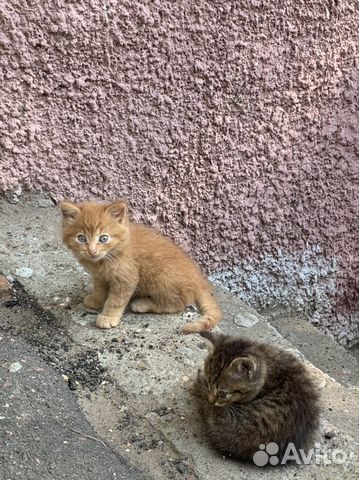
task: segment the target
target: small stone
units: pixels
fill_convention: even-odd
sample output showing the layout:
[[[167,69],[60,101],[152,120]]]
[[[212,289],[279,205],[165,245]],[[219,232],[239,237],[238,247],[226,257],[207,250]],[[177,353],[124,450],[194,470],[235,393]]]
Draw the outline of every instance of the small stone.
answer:
[[[23,187],[19,186],[13,191],[14,195],[19,196],[23,195],[22,194],[22,188]]]
[[[327,426],[324,430],[323,436],[327,439],[329,439],[333,438],[336,434],[335,428],[332,426]]]
[[[193,304],[191,304],[187,306],[186,307],[185,311],[188,312],[198,312],[197,307]]]
[[[147,365],[143,362],[139,362],[141,363],[138,363],[138,368],[141,370],[145,370],[147,369]]]
[[[10,299],[12,300],[5,301],[4,304],[5,307],[8,308],[12,307],[18,304],[18,300],[16,299]]]
[[[33,276],[33,271],[31,268],[27,267],[22,267],[18,269],[17,268],[16,273],[15,271],[16,275],[21,277],[24,278],[31,278],[32,274]]]
[[[194,312],[184,312],[182,316],[183,321],[193,321],[197,319],[200,315],[198,313]]]
[[[14,373],[15,373],[21,370],[22,368],[22,366],[20,362],[16,362],[12,363],[9,367],[9,372]]]
[[[158,415],[159,416],[161,417],[169,414],[170,412],[170,408],[165,407],[161,407],[159,408],[155,410],[154,410]]]
[[[176,467],[179,473],[183,475],[187,473],[188,473],[188,467],[182,463],[179,463]]]
[[[69,377],[68,381],[68,385],[69,389],[73,391],[77,389],[77,383],[75,379],[73,378],[75,377]]]
[[[253,314],[248,313],[244,315],[242,314],[235,315],[237,316],[233,320],[236,325],[241,326],[248,328],[249,328],[255,325],[259,320],[257,316]]]
[[[38,207],[43,208],[47,208],[52,207],[54,206],[51,200],[49,199],[43,198],[45,199],[39,199],[37,203],[38,203]]]
[[[184,356],[186,358],[193,358],[194,354],[194,352],[191,348],[183,346],[184,347],[179,347],[177,350],[177,352]]]

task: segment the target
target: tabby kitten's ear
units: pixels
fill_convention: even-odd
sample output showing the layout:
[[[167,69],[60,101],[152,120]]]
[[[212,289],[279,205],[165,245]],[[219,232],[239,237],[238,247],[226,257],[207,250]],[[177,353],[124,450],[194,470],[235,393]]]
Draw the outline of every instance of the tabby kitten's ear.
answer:
[[[111,204],[105,208],[106,213],[107,212],[115,219],[120,223],[124,223],[126,219],[127,215],[127,206],[125,202],[123,201],[116,201]]]
[[[226,336],[222,334],[218,333],[208,332],[210,331],[204,331],[206,332],[201,332],[200,334],[204,339],[207,347],[210,353],[212,353],[216,347],[222,343]]]
[[[249,356],[247,357],[238,357],[233,360],[229,366],[228,370],[231,375],[236,379],[242,379],[246,378],[252,380],[257,370],[257,362],[253,357]]]
[[[74,222],[77,216],[80,212],[80,209],[73,203],[69,201],[65,200],[59,203],[59,207],[61,210],[63,218],[64,224],[68,224]]]

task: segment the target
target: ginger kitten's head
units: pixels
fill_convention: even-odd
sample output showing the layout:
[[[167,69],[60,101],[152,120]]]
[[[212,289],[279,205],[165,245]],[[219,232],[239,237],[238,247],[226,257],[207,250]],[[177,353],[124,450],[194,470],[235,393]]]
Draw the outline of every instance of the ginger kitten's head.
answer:
[[[266,362],[257,354],[250,341],[243,339],[229,337],[224,335],[211,332],[204,332],[200,335],[207,340],[210,354],[205,361],[204,368],[202,373],[203,377],[202,381],[204,385],[208,390],[208,401],[218,406],[225,406],[237,403],[244,403],[249,402],[255,398],[262,389],[266,379],[267,373]]]
[[[68,201],[64,201],[59,204],[62,213],[63,221],[63,238],[64,242],[73,253],[80,259],[95,262],[104,259],[111,259],[115,255],[122,251],[129,241],[129,234],[126,203],[122,201],[104,204],[92,202],[76,203]]]

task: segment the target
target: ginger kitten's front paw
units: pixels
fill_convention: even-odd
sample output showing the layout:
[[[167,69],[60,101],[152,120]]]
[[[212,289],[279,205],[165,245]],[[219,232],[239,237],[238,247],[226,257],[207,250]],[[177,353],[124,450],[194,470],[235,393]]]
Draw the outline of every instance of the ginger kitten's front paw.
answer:
[[[119,324],[120,320],[120,318],[110,316],[102,314],[98,314],[96,321],[96,326],[99,328],[103,329],[107,329],[115,327]]]
[[[83,301],[85,307],[89,309],[98,310],[102,309],[104,302],[98,299],[99,298],[93,295],[94,294],[90,294],[86,296],[85,297]]]

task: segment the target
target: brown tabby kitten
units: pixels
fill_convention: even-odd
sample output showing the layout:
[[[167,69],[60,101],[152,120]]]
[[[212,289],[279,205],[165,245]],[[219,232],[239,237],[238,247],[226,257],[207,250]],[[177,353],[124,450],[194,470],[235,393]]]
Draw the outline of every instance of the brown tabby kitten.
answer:
[[[279,448],[277,455],[280,461],[290,441],[298,449],[307,447],[319,422],[319,414],[318,395],[307,371],[304,365],[291,354],[268,345],[258,343],[247,339],[206,332],[201,335],[210,342],[210,353],[205,361],[203,370],[199,371],[195,390],[198,396],[202,415],[211,444],[223,454],[246,461],[252,461],[254,453],[258,451],[260,445],[266,445],[271,442],[275,442]]]
[[[93,309],[102,309],[102,313],[98,315],[96,324],[100,328],[109,328],[117,326],[128,303],[132,298],[131,307],[133,312],[173,313],[183,311],[188,304],[196,303],[204,315],[198,320],[182,326],[183,333],[199,332],[211,329],[222,319],[222,313],[214,298],[210,284],[202,275],[197,264],[170,240],[159,235],[153,229],[129,222],[126,204],[122,201],[104,204],[91,202],[77,204],[68,201],[64,201],[59,204],[63,217],[63,240],[86,270],[93,275],[93,292],[84,298],[85,307]]]

